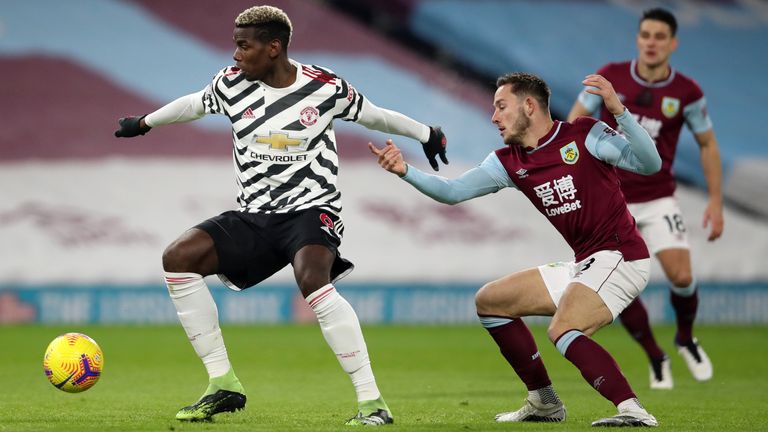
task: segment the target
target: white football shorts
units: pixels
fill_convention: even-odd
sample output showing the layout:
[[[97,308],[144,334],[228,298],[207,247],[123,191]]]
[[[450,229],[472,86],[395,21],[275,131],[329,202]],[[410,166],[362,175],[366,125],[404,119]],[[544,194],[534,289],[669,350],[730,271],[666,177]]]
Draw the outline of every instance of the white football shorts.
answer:
[[[628,204],[628,208],[635,219],[639,230],[652,255],[666,249],[690,249],[685,225],[677,199],[673,197],[666,197],[642,203]]]
[[[568,285],[575,282],[581,283],[594,290],[601,298],[610,311],[614,319],[644,290],[648,283],[650,272],[650,258],[626,262],[623,258],[622,252],[606,250],[595,253],[580,262],[557,262],[544,265],[538,267],[540,273],[555,305],[559,305],[560,300]]]

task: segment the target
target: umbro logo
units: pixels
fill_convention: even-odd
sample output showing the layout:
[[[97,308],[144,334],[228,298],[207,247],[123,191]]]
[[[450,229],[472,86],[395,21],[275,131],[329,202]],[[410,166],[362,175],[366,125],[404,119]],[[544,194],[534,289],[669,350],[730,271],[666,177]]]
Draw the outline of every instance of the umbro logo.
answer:
[[[255,115],[252,109],[249,106],[243,113],[241,117],[241,119],[255,119],[256,116]]]
[[[605,376],[601,376],[596,379],[595,379],[593,383],[593,387],[596,389],[600,389],[598,388],[607,380],[603,377]]]
[[[514,173],[517,174],[520,179],[524,178],[528,176],[527,173],[527,169],[523,168],[521,168]]]

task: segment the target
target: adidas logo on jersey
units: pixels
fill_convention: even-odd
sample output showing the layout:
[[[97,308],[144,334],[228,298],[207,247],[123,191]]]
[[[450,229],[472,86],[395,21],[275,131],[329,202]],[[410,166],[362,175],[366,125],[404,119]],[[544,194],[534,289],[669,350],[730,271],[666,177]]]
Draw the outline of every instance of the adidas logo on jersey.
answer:
[[[249,106],[243,113],[241,117],[241,119],[255,119],[255,115],[252,109]]]

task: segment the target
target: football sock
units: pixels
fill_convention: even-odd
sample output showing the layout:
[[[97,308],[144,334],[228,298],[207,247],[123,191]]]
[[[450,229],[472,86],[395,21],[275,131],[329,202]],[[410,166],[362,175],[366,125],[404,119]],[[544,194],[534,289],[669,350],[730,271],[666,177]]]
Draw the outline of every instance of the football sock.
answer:
[[[552,385],[550,379],[531,332],[522,320],[499,317],[485,316],[479,316],[480,321],[495,341],[504,357],[527,387],[530,392]]]
[[[696,282],[695,280],[687,287],[679,287],[671,286],[670,297],[672,306],[676,313],[677,331],[675,340],[678,345],[685,345],[692,342],[693,336],[693,324],[695,320],[699,301]]]
[[[629,333],[642,347],[651,361],[664,359],[665,355],[664,351],[659,347],[655,339],[649,324],[649,318],[645,307],[638,297],[633,301],[623,310],[619,316],[622,324]]]
[[[209,380],[209,384],[203,396],[215,393],[219,390],[225,390],[245,394],[244,388],[235,374],[233,369],[230,369],[226,374],[218,377],[212,378]]]
[[[367,416],[381,409],[391,413],[386,403],[381,396],[380,398],[374,400],[360,401],[358,403],[358,408],[359,412],[363,414],[363,416]]]
[[[231,368],[218,320],[218,310],[208,288],[201,275],[194,273],[181,273],[165,272],[165,279],[171,299],[176,309],[180,321],[195,351],[203,362],[210,378],[220,377],[226,374]]]
[[[639,400],[635,398],[631,398],[621,402],[617,406],[619,412],[627,412],[625,411],[638,412],[648,414],[645,408],[640,404]]]
[[[336,356],[343,370],[349,374],[356,391],[358,401],[374,401],[381,397],[371,367],[367,348],[357,316],[350,304],[338,293],[332,284],[328,284],[307,296],[305,300],[316,314],[322,332],[329,346]]]
[[[535,406],[539,406],[551,404],[556,404],[561,403],[561,401],[554,389],[552,385],[551,385],[535,390],[529,390],[527,399]]]
[[[629,384],[611,355],[598,344],[578,330],[569,330],[562,334],[555,343],[559,352],[579,369],[583,377],[604,397],[617,405],[622,402],[636,397]]]

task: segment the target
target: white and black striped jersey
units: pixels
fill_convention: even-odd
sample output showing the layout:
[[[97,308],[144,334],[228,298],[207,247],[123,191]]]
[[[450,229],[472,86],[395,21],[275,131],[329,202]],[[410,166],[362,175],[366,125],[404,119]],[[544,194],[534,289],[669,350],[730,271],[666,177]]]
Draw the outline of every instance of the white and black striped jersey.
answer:
[[[297,69],[296,82],[287,88],[272,88],[259,81],[248,81],[237,67],[228,67],[218,73],[202,94],[205,113],[226,115],[232,123],[233,155],[239,189],[238,203],[242,206],[240,211],[266,213],[288,213],[315,207],[321,207],[337,214],[341,209],[341,194],[337,187],[337,175],[339,163],[332,121],[338,119],[357,121],[366,98],[348,83],[328,69],[306,65],[290,60]]]

